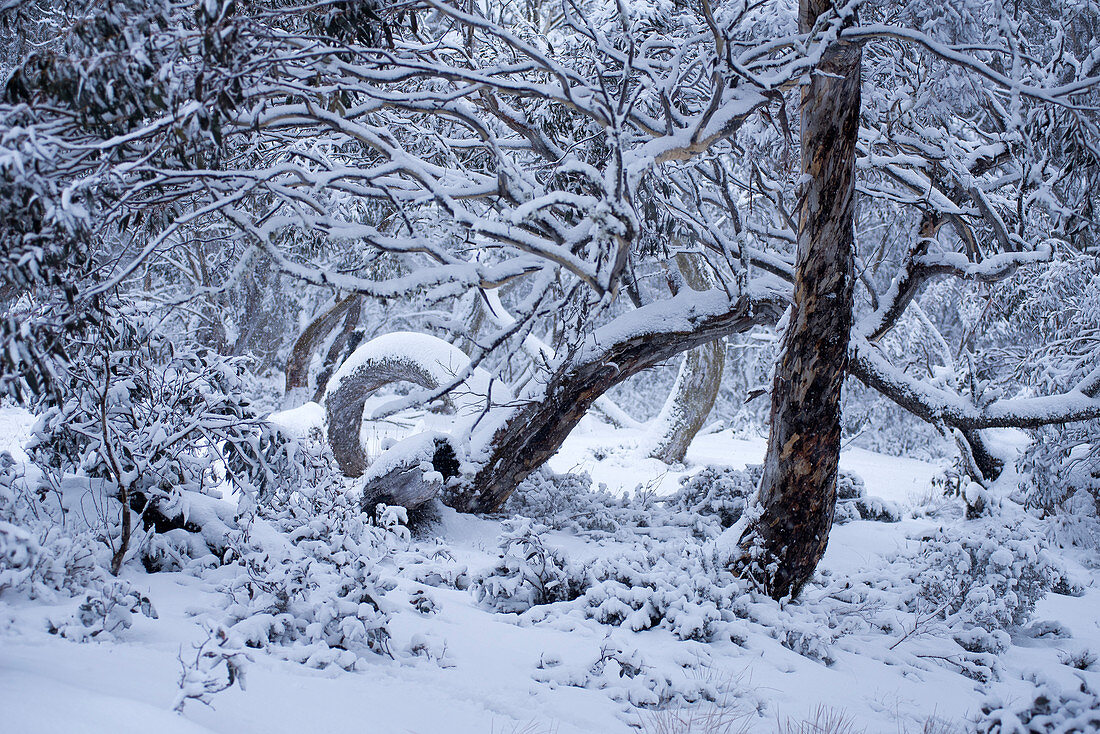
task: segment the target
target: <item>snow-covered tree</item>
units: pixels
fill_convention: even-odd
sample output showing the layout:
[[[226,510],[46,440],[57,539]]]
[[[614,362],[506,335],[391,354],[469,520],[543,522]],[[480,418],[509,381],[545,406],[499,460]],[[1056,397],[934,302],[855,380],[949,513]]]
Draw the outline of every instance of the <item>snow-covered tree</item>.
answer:
[[[984,285],[1050,260],[1061,247],[1096,247],[1090,212],[1096,143],[1094,101],[1100,57],[1094,48],[1095,8],[974,2],[943,15],[886,1],[797,9],[784,0],[755,4],[552,3],[526,7],[443,2],[200,3],[69,3],[19,16],[42,42],[14,66],[3,98],[5,185],[27,190],[10,251],[15,262],[44,257],[78,234],[89,263],[69,285],[70,311],[80,312],[105,294],[157,285],[175,293],[167,300],[216,320],[220,295],[253,278],[261,261],[286,279],[371,302],[416,300],[419,327],[469,347],[460,360],[449,347],[379,355],[377,341],[350,357],[347,369],[379,367],[328,388],[329,427],[356,425],[367,389],[412,375],[422,388],[389,410],[469,390],[449,434],[393,447],[377,466],[407,467],[431,456],[457,468],[434,467],[449,502],[464,510],[496,510],[520,481],[549,458],[587,410],[627,377],[720,337],[783,321],[785,351],[773,385],[775,451],[783,429],[816,441],[807,477],[790,481],[814,498],[812,516],[796,522],[811,549],[795,549],[790,580],[766,582],[776,595],[798,590],[826,543],[839,428],[834,419],[799,430],[797,415],[835,414],[844,370],[959,440],[984,475],[983,428],[1033,426],[1100,417],[1100,371],[1093,370],[1055,395],[998,396],[957,365],[973,362],[973,340],[949,313],[925,331],[935,345],[959,338],[968,358],[944,348],[936,374],[926,377],[896,363],[886,346],[892,329],[915,313],[930,282],[944,278]],[[635,274],[654,260],[669,261],[686,250],[703,263],[712,286],[632,302]],[[183,278],[182,252],[199,238],[219,256],[207,276]],[[774,456],[763,493],[774,509],[793,505],[778,491]],[[475,331],[456,305],[480,299],[489,315]],[[850,80],[843,101],[827,89],[836,63]],[[351,445],[343,468],[356,475],[367,467]],[[295,359],[317,349],[310,336]]]

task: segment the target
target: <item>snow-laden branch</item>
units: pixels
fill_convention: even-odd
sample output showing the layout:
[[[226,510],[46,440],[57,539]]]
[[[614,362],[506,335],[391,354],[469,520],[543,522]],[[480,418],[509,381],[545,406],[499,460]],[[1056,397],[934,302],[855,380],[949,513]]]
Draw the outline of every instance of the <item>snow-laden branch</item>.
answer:
[[[975,405],[963,396],[946,390],[914,377],[891,365],[878,349],[862,337],[854,337],[851,343],[849,370],[860,381],[881,393],[915,415],[935,425],[967,430],[1002,427],[1033,428],[1038,426],[1088,420],[1100,417],[1100,367],[1096,368],[1070,390],[1058,395],[996,400],[983,407]]]
[[[1068,83],[1049,87],[1026,83],[1022,80],[1007,75],[981,60],[976,55],[967,53],[959,48],[936,40],[932,37],[918,30],[883,24],[868,24],[849,27],[841,31],[841,38],[850,41],[865,41],[885,38],[903,41],[919,45],[940,58],[976,73],[1011,93],[1046,103],[1068,106],[1076,106],[1074,98],[1100,85],[1100,75],[1075,79]]]
[[[1049,262],[1054,254],[1049,243],[1033,251],[1021,252],[1007,252],[989,257],[979,263],[971,262],[963,253],[927,253],[928,240],[920,239],[911,248],[899,272],[894,278],[886,294],[880,297],[880,307],[859,321],[854,332],[874,343],[891,329],[915,297],[922,286],[935,277],[950,276],[966,281],[990,283],[1005,279],[1024,266]]]

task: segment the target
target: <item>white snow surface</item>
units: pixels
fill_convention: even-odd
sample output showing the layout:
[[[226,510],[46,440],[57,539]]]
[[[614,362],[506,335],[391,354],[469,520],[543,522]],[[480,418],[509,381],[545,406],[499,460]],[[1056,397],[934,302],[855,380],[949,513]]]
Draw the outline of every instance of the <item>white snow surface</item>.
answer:
[[[112,641],[77,643],[47,633],[47,622],[72,613],[80,598],[29,598],[0,593],[0,730],[21,734],[154,732],[177,733],[371,732],[376,734],[495,732],[621,733],[690,730],[666,727],[676,713],[695,707],[720,713],[738,724],[728,731],[778,731],[784,721],[806,719],[822,704],[849,717],[855,732],[918,732],[932,715],[963,731],[991,691],[1006,699],[1025,698],[1032,689],[1026,678],[1037,673],[1071,687],[1083,680],[1100,690],[1100,672],[1074,670],[1059,662],[1065,651],[1100,650],[1100,573],[1063,558],[1086,591],[1080,598],[1050,594],[1039,605],[1034,618],[1057,620],[1070,634],[1058,639],[1017,639],[1000,657],[997,681],[978,683],[939,661],[936,635],[904,637],[905,629],[877,636],[836,634],[831,666],[782,645],[768,630],[773,622],[797,630],[800,619],[812,624],[825,587],[812,584],[794,605],[752,602],[752,621],[736,621],[737,641],[726,633],[711,641],[682,640],[662,627],[636,632],[571,613],[502,614],[480,604],[470,590],[421,584],[401,559],[428,557],[438,547],[452,563],[475,572],[496,564],[502,521],[444,512],[439,525],[388,560],[400,593],[429,593],[439,611],[427,616],[408,609],[394,613],[391,626],[393,657],[369,656],[351,672],[333,666],[319,671],[254,649],[245,691],[235,687],[214,695],[211,707],[189,701],[181,715],[170,710],[178,691],[179,662],[205,634],[199,625],[205,611],[217,605],[217,572],[200,578],[182,572],[146,574],[134,563],[123,577],[153,601],[160,618],[135,617],[134,625]],[[766,439],[720,432],[698,437],[681,468],[638,457],[636,447],[645,430],[616,430],[588,417],[550,463],[556,471],[584,470],[618,496],[640,487],[661,496],[677,489],[680,478],[708,465],[742,466],[762,460]],[[834,528],[820,573],[834,579],[876,570],[889,579],[892,556],[943,524],[943,519],[910,516],[897,524],[858,521]],[[843,453],[841,467],[862,476],[870,493],[915,510],[928,502],[931,480],[939,466],[852,448]],[[717,703],[674,703],[672,713],[635,706],[640,678],[623,677],[629,666],[594,675],[585,672],[610,649],[681,690],[716,690]],[[546,541],[571,559],[616,559],[635,543],[630,535],[588,536],[553,530]],[[22,410],[0,408],[0,447],[21,462],[30,419]],[[316,425],[316,407],[283,418],[291,426]],[[416,646],[436,651],[424,657],[409,653]],[[891,614],[891,610],[867,610],[866,614]]]

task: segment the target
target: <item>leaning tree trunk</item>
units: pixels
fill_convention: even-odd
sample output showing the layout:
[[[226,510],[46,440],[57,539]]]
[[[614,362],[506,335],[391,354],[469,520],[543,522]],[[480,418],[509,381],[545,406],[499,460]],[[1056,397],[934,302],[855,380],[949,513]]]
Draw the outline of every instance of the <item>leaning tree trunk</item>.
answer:
[[[330,334],[343,319],[346,326],[353,314],[357,324],[363,296],[356,294],[351,294],[337,303],[312,321],[303,331],[293,346],[285,370],[285,389],[284,394],[288,396],[305,390],[308,386],[309,367],[314,355]],[[319,384],[318,395],[324,394]]]
[[[600,396],[617,384],[684,351],[733,333],[744,332],[756,325],[774,324],[782,311],[781,300],[768,296],[744,294],[728,310],[718,313],[690,310],[678,319],[669,318],[664,308],[674,308],[675,299],[631,312],[632,320],[641,323],[668,321],[675,327],[627,335],[609,344],[596,336],[592,342],[607,345],[591,351],[586,358],[571,360],[549,378],[539,399],[523,402],[493,434],[485,449],[486,456],[473,478],[447,493],[443,500],[456,509],[467,512],[490,512],[498,510],[518,484],[555,454],[571,431]],[[691,302],[690,294],[683,294]]]
[[[721,383],[724,366],[725,347],[721,340],[715,340],[685,352],[675,381],[669,396],[656,419],[650,433],[653,442],[648,451],[649,456],[668,464],[682,462],[689,446],[713,408]],[[674,258],[685,283],[694,290],[703,291],[715,284],[706,269],[706,263],[699,254],[680,253]]]
[[[773,381],[769,441],[759,493],[760,513],[742,535],[737,571],[756,582],[775,599],[797,595],[811,577],[825,550],[835,508],[840,439],[840,399],[847,363],[847,349],[853,318],[853,226],[855,149],[860,117],[860,46],[839,42],[828,46],[801,95],[801,137],[804,187],[800,213],[793,307]],[[809,33],[819,14],[833,6],[824,0],[800,0],[800,31]]]

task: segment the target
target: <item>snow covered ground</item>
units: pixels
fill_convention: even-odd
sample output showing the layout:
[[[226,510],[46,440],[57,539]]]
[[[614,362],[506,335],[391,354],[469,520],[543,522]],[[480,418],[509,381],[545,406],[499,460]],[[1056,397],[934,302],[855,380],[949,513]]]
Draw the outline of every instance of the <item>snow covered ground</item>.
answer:
[[[835,527],[818,578],[797,602],[783,606],[748,593],[716,604],[710,622],[692,617],[711,613],[707,600],[737,589],[717,571],[682,580],[684,594],[704,601],[685,606],[673,599],[659,623],[600,619],[618,600],[594,582],[581,597],[534,607],[521,614],[494,612],[489,583],[508,579],[488,571],[500,562],[502,532],[517,535],[516,522],[459,515],[447,509],[426,536],[395,545],[379,562],[394,585],[387,593],[391,655],[367,653],[350,666],[301,664],[269,648],[250,650],[244,690],[235,686],[212,696],[210,706],[191,700],[175,714],[181,665],[208,636],[201,625],[224,606],[225,571],[146,573],[131,565],[123,576],[156,607],[158,619],[135,615],[132,626],[107,641],[74,642],[47,631],[51,623],[73,614],[81,599],[60,594],[34,599],[0,591],[0,731],[27,734],[62,732],[253,732],[498,733],[816,731],[796,728],[801,721],[842,721],[833,731],[902,732],[969,731],[982,709],[1030,702],[1037,690],[1100,690],[1100,664],[1072,667],[1084,650],[1100,654],[1100,574],[1069,552],[1056,558],[1079,595],[1048,593],[1031,617],[1059,623],[1016,631],[1000,653],[965,652],[933,615],[909,603],[922,580],[917,548],[943,525],[958,525],[957,507],[935,495],[930,483],[939,466],[855,449],[844,452],[841,468],[862,476],[869,494],[898,503],[905,518],[900,522],[855,521]],[[584,471],[618,497],[638,489],[656,496],[669,495],[704,465],[739,467],[761,461],[765,440],[715,433],[697,438],[679,471],[632,453],[638,434],[586,421],[551,463],[555,472]],[[657,598],[677,569],[704,569],[730,539],[692,529],[617,523],[616,530],[542,529],[538,535],[556,565],[570,573],[651,558]],[[23,460],[19,447],[27,436],[27,415],[7,407],[0,412],[0,448]],[[705,635],[690,634],[692,624],[708,629]]]

